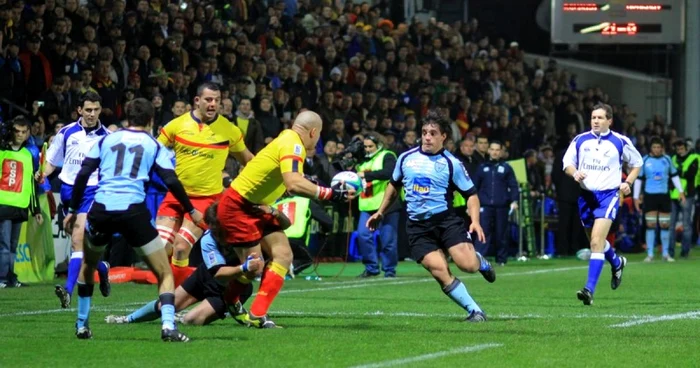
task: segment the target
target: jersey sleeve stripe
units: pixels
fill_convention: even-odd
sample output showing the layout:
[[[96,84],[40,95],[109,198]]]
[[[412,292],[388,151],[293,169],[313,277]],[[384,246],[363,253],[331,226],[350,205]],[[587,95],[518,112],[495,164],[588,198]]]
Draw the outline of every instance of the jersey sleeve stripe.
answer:
[[[168,140],[168,141],[172,142],[172,138],[168,135],[164,128],[161,128],[160,133],[164,135]]]
[[[240,142],[244,139],[244,136],[241,134],[236,142],[235,142],[231,145],[234,146]]]
[[[202,148],[219,149],[227,149],[229,145],[228,146],[228,142],[219,142],[211,144],[198,143],[196,142],[189,141],[178,136],[176,136],[175,139],[178,142],[182,144],[194,147]]]
[[[286,155],[280,158],[280,162],[285,160],[290,159],[300,162],[302,162],[302,161],[301,157],[294,155]]]

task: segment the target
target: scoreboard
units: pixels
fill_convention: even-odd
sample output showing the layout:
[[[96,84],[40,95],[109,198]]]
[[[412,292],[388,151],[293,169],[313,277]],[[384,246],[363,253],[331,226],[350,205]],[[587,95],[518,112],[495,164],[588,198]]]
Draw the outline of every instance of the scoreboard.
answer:
[[[562,44],[680,44],[684,43],[685,23],[685,0],[613,0],[593,2],[565,0],[552,0],[551,35],[551,43]]]

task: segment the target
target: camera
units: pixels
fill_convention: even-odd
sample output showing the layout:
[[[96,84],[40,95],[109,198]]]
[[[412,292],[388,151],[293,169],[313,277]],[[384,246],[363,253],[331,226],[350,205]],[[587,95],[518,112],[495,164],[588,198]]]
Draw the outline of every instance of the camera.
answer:
[[[333,167],[339,171],[345,171],[350,170],[356,163],[364,161],[365,157],[364,143],[362,138],[356,136],[346,147],[345,149],[337,154],[337,158],[332,162]],[[346,157],[347,154],[351,154],[351,157]]]

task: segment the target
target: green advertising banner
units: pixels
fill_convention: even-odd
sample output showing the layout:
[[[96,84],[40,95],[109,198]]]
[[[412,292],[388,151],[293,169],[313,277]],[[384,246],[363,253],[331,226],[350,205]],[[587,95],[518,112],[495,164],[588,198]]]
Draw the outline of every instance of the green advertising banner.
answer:
[[[24,283],[32,283],[44,281],[53,280],[55,271],[54,272],[55,261],[52,222],[50,217],[48,201],[45,193],[39,197],[44,222],[39,226],[34,217],[30,216],[29,221],[23,224],[19,239],[15,260],[14,272],[18,275],[18,280]]]

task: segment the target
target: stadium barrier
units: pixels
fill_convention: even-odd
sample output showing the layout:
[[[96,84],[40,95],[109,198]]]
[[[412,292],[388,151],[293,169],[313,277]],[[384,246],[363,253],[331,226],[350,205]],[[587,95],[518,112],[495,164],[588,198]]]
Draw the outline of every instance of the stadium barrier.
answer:
[[[30,283],[53,280],[55,271],[54,228],[54,220],[50,216],[49,207],[46,193],[39,195],[40,206],[44,220],[41,226],[37,222],[34,217],[30,216],[28,221],[23,223],[20,235],[15,258],[15,272],[21,282]]]

